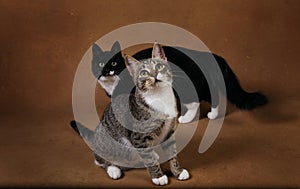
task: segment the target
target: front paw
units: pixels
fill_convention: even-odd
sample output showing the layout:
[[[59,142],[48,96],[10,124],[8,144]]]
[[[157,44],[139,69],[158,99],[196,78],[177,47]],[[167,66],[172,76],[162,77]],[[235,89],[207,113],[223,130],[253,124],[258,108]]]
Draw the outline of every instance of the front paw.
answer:
[[[168,179],[166,175],[164,175],[158,178],[153,178],[152,181],[154,184],[159,185],[167,185],[168,183]]]
[[[186,115],[182,116],[181,115],[178,119],[178,122],[181,123],[188,123],[192,121],[193,119],[193,117],[190,117]]]
[[[218,114],[219,113],[213,112],[209,112],[207,115],[207,116],[209,119],[213,119],[217,118]]]
[[[189,179],[190,176],[188,171],[185,169],[184,168],[178,177],[178,180],[185,180]]]

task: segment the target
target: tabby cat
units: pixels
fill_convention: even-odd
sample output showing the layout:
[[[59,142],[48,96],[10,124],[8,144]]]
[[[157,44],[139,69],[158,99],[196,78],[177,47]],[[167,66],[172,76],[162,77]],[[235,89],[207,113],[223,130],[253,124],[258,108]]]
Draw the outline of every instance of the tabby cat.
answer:
[[[131,76],[136,87],[136,89],[127,94],[121,94],[112,99],[112,101],[106,108],[104,112],[99,125],[94,132],[93,147],[97,164],[106,169],[107,173],[111,178],[116,179],[121,177],[123,168],[117,162],[118,158],[131,160],[127,156],[131,153],[123,154],[123,150],[115,150],[114,141],[127,147],[132,147],[138,150],[139,155],[150,175],[153,183],[157,185],[164,185],[168,184],[168,179],[161,169],[159,163],[159,156],[153,147],[160,144],[163,149],[171,154],[169,162],[171,171],[176,178],[180,180],[185,180],[189,178],[189,174],[187,170],[180,167],[178,160],[176,149],[176,142],[174,136],[174,131],[176,130],[178,114],[176,99],[172,87],[173,78],[171,70],[163,50],[159,44],[155,43],[153,47],[152,58],[146,59],[139,61],[129,56],[125,57],[126,66]]]
[[[222,93],[227,95],[228,100],[239,108],[249,110],[265,104],[267,103],[267,98],[262,94],[258,92],[248,93],[241,87],[235,74],[222,57],[208,52],[202,52],[179,47],[164,46],[163,48],[168,58],[173,75],[173,88],[179,96],[181,101],[187,109],[188,111],[178,119],[180,123],[186,123],[193,120],[198,110],[201,100],[206,101],[213,104],[211,110],[207,115],[209,119],[215,119],[218,115],[219,96],[217,91],[221,89],[218,84],[210,85],[208,83],[215,83],[222,75],[225,83],[226,91],[219,91]],[[96,44],[93,45],[92,50],[93,55],[92,64],[92,70],[95,76],[99,81],[100,85],[103,87],[109,96],[116,96],[120,94],[129,93],[134,86],[127,71],[122,72],[125,68],[124,60],[122,59],[121,48],[118,42],[115,42],[111,51],[102,51],[100,47]],[[152,49],[148,48],[136,53],[133,57],[138,60],[146,59],[151,57]],[[189,92],[190,88],[189,80],[191,81],[196,90],[197,96]],[[215,61],[220,69],[220,73],[214,71],[213,64]],[[196,58],[197,64],[187,55],[191,55]],[[214,93],[214,101],[212,102],[211,89]],[[205,69],[210,71],[207,74],[202,71]]]

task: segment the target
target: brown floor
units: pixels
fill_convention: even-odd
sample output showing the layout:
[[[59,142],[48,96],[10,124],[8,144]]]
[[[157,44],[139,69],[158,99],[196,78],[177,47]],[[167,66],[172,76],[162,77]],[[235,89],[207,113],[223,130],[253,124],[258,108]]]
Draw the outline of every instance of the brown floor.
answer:
[[[124,178],[114,181],[108,178],[104,171],[94,165],[92,153],[81,139],[72,130],[68,124],[73,117],[72,108],[72,84],[76,69],[83,55],[90,45],[105,34],[119,27],[129,24],[148,21],[166,22],[184,28],[197,36],[214,52],[226,58],[232,68],[236,73],[245,89],[262,91],[270,98],[270,103],[266,106],[250,112],[240,111],[231,107],[220,134],[212,147],[203,154],[198,154],[197,150],[208,120],[204,118],[200,120],[198,129],[192,140],[180,154],[181,164],[189,170],[192,176],[190,180],[181,182],[171,178],[170,183],[167,187],[272,187],[300,187],[300,153],[299,146],[300,118],[299,114],[300,104],[299,98],[300,26],[300,1],[261,0],[175,1],[99,1],[7,1],[0,1],[1,42],[0,87],[0,119],[1,123],[0,142],[0,187],[8,186],[95,187],[153,187],[148,175],[144,169],[126,171]],[[98,95],[103,95],[104,102],[109,101],[99,88]]]

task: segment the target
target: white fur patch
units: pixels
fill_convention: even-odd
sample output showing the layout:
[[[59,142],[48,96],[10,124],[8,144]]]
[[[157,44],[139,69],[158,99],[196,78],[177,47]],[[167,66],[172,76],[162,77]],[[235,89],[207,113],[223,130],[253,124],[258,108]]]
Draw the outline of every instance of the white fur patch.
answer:
[[[152,181],[154,184],[159,185],[167,185],[168,183],[168,179],[166,175],[162,175],[164,176],[157,178],[153,178]]]
[[[109,176],[113,179],[117,179],[121,177],[121,170],[117,167],[112,165],[107,167],[107,172]]]
[[[172,88],[168,86],[164,86],[166,87],[160,87],[153,90],[151,90],[151,92],[144,94],[144,98],[146,103],[152,108],[157,111],[161,112],[166,115],[170,116],[170,118],[173,118],[177,116],[177,111],[175,97]]]
[[[194,118],[198,110],[200,103],[194,102],[193,103],[185,104],[184,104],[188,110],[187,111],[184,115],[179,117],[178,119],[179,123],[186,123],[191,122]]]
[[[113,92],[118,84],[120,80],[121,79],[117,76],[101,76],[98,81],[99,83],[106,92],[110,95],[114,94],[113,93]]]
[[[178,177],[178,180],[185,180],[189,179],[190,175],[189,177],[189,172],[185,169],[183,169],[183,170]]]
[[[110,71],[109,74],[109,75],[113,76],[114,75],[114,71]]]
[[[218,114],[218,108],[219,110],[218,106],[215,108],[211,108],[211,112],[208,113],[207,116],[209,119],[213,119],[217,118]]]
[[[162,75],[164,74],[158,73],[156,77],[158,80],[164,80],[166,78]]]

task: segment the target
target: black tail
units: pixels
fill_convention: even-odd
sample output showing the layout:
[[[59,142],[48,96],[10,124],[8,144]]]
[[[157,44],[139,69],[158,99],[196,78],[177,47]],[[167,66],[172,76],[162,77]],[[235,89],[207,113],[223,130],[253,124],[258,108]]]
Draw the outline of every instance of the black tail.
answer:
[[[244,91],[240,91],[239,94],[232,94],[228,93],[228,98],[231,103],[235,104],[238,108],[247,110],[251,110],[255,108],[266,104],[267,103],[267,99],[266,96],[259,92],[248,93]]]
[[[79,131],[75,120],[72,120],[70,123],[71,127],[73,128],[76,133],[80,135],[80,132]]]
[[[74,120],[73,119],[70,123],[71,127],[80,135],[84,138],[82,139],[84,139],[89,142],[92,142],[94,137],[94,131],[91,130],[80,123]]]
[[[264,105],[268,102],[267,97],[263,94],[259,92],[248,93],[242,88],[238,80],[238,79],[234,73],[223,58],[220,57],[215,55],[215,56],[223,74],[226,88],[227,96],[228,100],[239,108],[242,109],[250,110],[260,106]]]

